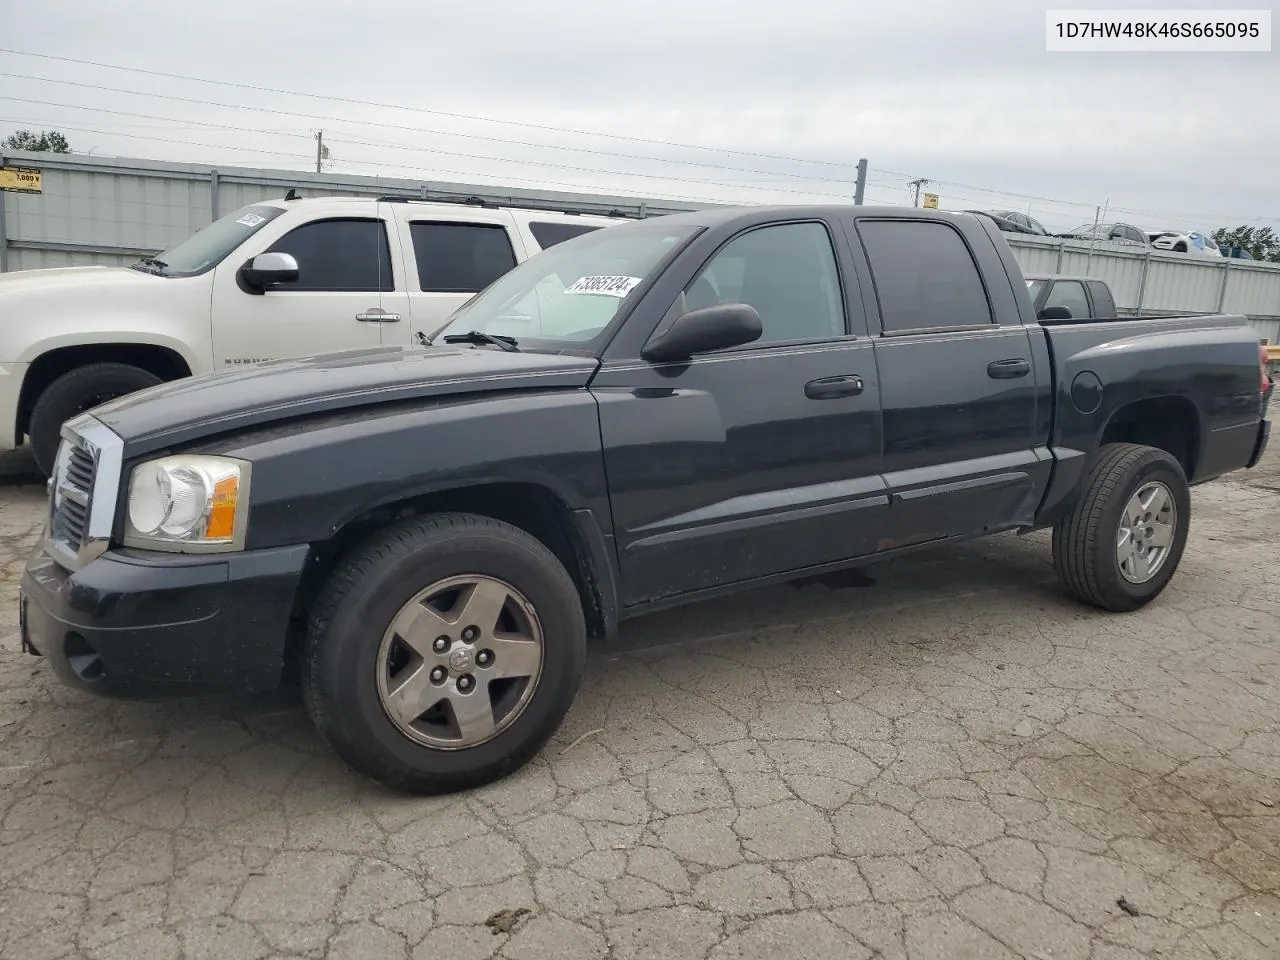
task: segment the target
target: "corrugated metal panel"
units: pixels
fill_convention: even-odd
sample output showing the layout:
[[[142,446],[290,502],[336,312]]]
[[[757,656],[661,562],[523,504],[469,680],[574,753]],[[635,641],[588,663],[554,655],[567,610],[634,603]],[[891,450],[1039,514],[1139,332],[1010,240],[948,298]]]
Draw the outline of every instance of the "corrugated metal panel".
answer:
[[[459,200],[480,195],[493,202],[563,205],[601,213],[614,209],[653,215],[711,206],[655,199],[248,168],[216,168],[204,165],[69,155],[9,154],[14,165],[36,166],[44,172],[42,195],[4,194],[0,218],[8,244],[0,237],[0,266],[10,270],[94,263],[117,265],[176,244],[221,215],[249,203],[282,196],[292,186],[302,196],[335,195],[390,195]],[[1187,313],[1225,311],[1261,318],[1280,318],[1280,264],[1260,264],[1140,251],[1131,246],[1049,238],[1006,236],[1024,272],[1087,275],[1109,282],[1121,313]]]
[[[1088,276],[1105,280],[1112,289],[1121,314],[1231,312],[1261,318],[1280,318],[1280,265],[1152,251],[1147,254],[1125,245],[1102,243],[1092,246],[1086,241],[1006,236],[1024,273]]]

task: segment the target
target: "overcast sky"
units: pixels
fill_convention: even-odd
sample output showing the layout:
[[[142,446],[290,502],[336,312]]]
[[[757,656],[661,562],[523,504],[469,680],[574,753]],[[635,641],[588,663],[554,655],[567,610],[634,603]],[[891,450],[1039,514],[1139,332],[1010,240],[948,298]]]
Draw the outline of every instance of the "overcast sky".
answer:
[[[0,46],[45,56],[0,53],[0,131],[55,126],[65,131],[77,152],[303,170],[314,164],[314,132],[323,127],[332,171],[726,202],[813,202],[851,198],[858,157],[869,160],[868,202],[909,203],[908,179],[927,176],[945,208],[1021,208],[1058,230],[1093,220],[1096,206],[1109,202],[1109,216],[1147,228],[1211,228],[1249,220],[1280,227],[1280,54],[1046,53],[1045,8],[1067,6],[1026,0],[913,1],[793,0],[765,5],[743,0],[647,0],[645,4],[571,0],[389,0],[361,5],[333,0],[142,4],[117,0],[63,0],[28,15],[6,18]],[[52,56],[314,95],[297,96],[84,65]],[[1129,1],[1124,8],[1238,9],[1251,3]]]

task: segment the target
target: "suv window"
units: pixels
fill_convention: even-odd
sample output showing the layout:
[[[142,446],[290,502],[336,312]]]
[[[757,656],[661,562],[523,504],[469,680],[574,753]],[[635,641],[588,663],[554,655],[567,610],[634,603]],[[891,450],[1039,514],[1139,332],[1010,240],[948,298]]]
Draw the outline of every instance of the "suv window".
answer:
[[[943,222],[923,221],[864,221],[857,225],[870,265],[885,333],[944,327],[983,325],[993,323],[993,317],[981,276],[965,242],[958,232]]]
[[[1082,282],[1076,281],[1056,281],[1053,286],[1045,302],[1044,307],[1057,306],[1067,307],[1070,311],[1073,319],[1089,318],[1090,310]]]
[[[393,273],[384,221],[371,219],[328,219],[310,222],[294,229],[272,245],[269,252],[289,252],[297,261],[300,270],[297,282],[289,284],[283,289],[301,291],[390,291],[394,289]]]
[[[600,224],[581,224],[557,222],[530,222],[528,226],[530,231],[539,245],[543,250],[574,237],[600,229]]]
[[[416,262],[420,289],[425,292],[460,293],[476,293],[516,266],[516,258],[507,232],[503,225],[449,222],[411,222],[410,227]]]
[[[686,293],[686,307],[691,310],[722,303],[747,303],[756,309],[762,321],[763,333],[758,342],[828,339],[846,334],[839,277],[830,238],[825,226],[816,222],[773,225],[752,230],[728,242],[699,273]]]

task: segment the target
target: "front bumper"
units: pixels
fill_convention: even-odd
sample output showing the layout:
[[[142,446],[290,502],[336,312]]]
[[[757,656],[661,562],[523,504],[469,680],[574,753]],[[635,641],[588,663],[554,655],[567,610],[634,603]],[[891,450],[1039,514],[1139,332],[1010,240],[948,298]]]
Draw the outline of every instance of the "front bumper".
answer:
[[[200,693],[267,690],[279,684],[296,594],[309,554],[308,545],[215,556],[161,555],[136,551],[108,552],[71,573],[54,561],[41,545],[30,555],[20,585],[20,626],[23,648],[44,656],[63,683],[100,695],[135,698],[173,697]]]

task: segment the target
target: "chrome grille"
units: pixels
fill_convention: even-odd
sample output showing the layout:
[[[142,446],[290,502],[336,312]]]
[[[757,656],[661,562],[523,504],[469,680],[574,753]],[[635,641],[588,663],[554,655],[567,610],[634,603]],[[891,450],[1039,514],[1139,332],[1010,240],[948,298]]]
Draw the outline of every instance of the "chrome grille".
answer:
[[[75,569],[102,553],[109,544],[120,477],[122,445],[118,436],[90,416],[83,415],[64,425],[61,444],[49,482],[50,493],[49,518],[46,546],[51,555],[66,568]]]

